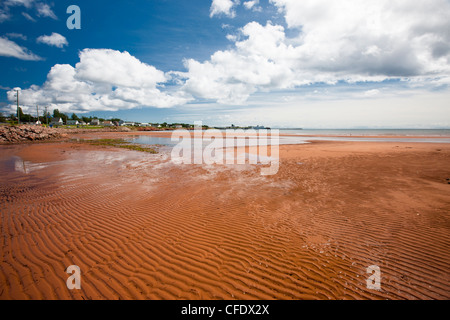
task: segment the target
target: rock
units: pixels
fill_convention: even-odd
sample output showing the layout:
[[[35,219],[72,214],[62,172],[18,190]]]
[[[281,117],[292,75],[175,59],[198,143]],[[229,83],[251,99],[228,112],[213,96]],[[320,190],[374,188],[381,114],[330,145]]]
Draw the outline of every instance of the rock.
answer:
[[[61,137],[61,134],[54,129],[37,126],[23,125],[21,126],[0,126],[0,143],[18,143],[26,141],[47,140],[53,139]]]

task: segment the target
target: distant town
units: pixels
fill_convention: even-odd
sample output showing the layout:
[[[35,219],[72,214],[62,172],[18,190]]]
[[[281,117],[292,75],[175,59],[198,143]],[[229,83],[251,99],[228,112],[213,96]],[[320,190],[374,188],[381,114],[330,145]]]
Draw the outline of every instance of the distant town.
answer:
[[[9,116],[5,116],[0,112],[0,124],[13,125],[21,124],[34,125],[41,125],[51,127],[63,127],[74,128],[72,127],[82,128],[115,127],[124,126],[137,128],[137,130],[146,131],[168,130],[183,129],[194,129],[194,124],[180,123],[172,123],[170,124],[166,122],[160,123],[146,123],[127,121],[117,118],[106,119],[93,116],[88,117],[84,116],[79,116],[74,113],[69,117],[67,114],[61,112],[57,109],[54,109],[52,114],[48,112],[44,112],[42,116],[39,116],[39,111],[37,110],[36,116],[23,113],[22,108],[19,107],[17,114],[10,114]],[[233,125],[222,127],[211,127],[207,125],[202,125],[203,129],[215,128],[216,129],[271,129],[263,126],[237,126]]]

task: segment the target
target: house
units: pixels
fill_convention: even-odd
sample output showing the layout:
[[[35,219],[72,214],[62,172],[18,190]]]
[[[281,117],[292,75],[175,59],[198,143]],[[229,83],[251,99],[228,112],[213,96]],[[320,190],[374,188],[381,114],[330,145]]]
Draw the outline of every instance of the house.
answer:
[[[42,123],[38,120],[39,121],[31,122],[27,122],[23,124],[25,124],[34,126],[35,125],[41,125]]]
[[[69,125],[79,125],[79,121],[77,120],[67,120],[66,124]]]
[[[86,126],[86,122],[82,121],[79,121],[79,124],[84,126],[85,124]]]
[[[63,118],[52,118],[50,124],[51,126],[64,125],[64,123],[62,119]]]
[[[92,120],[91,120],[90,124],[96,126],[100,125],[100,121],[98,119],[94,119]]]
[[[174,128],[178,129],[182,129],[184,127],[182,125],[178,124],[174,126],[176,127]]]
[[[104,126],[113,126],[113,125],[112,121],[103,121],[102,124]]]
[[[135,123],[133,122],[123,122],[119,125],[124,126],[135,126]]]

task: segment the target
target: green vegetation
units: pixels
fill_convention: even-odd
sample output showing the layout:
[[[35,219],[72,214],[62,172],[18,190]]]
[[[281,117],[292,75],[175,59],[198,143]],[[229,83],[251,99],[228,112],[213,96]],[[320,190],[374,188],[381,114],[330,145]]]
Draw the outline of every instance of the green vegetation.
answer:
[[[59,109],[54,109],[53,114],[53,118],[61,118],[65,124],[66,123],[69,118],[66,114],[59,112]]]
[[[104,146],[120,148],[136,151],[145,152],[153,154],[157,154],[158,153],[155,149],[147,147],[143,147],[139,145],[130,143],[130,142],[120,139],[96,139],[92,140],[81,140],[77,142],[87,143],[98,146]]]
[[[79,126],[66,125],[57,127],[72,129],[72,128],[95,129],[103,128],[105,126],[89,125],[94,120],[99,120],[100,124],[105,121],[110,121],[115,125],[119,125],[123,121],[119,118],[111,118],[109,119],[99,118],[95,116],[79,116],[75,113],[73,113],[69,116],[58,109],[54,109],[52,114],[47,112],[38,118],[30,114],[24,114],[20,106],[18,110],[21,124],[28,123],[35,123],[39,120],[42,125],[50,124],[52,118],[62,119],[64,124],[67,124],[67,120],[76,120],[80,122],[82,121],[86,123]],[[151,127],[155,130],[173,130],[179,127],[186,129],[193,129],[194,125],[186,123],[172,123],[170,124],[166,122],[158,123],[152,122]],[[13,113],[7,119],[0,113],[0,122],[8,122],[13,125],[18,124],[17,113]],[[130,129],[136,131],[141,128],[147,128],[147,124],[143,125],[137,121],[132,123],[136,125],[126,125]],[[211,127],[204,125],[201,127],[205,130]]]
[[[59,128],[66,129],[75,129],[79,128],[84,129],[102,129],[105,127],[103,126],[96,126],[88,125],[84,125],[80,127],[76,125],[64,125],[66,126],[62,126]]]

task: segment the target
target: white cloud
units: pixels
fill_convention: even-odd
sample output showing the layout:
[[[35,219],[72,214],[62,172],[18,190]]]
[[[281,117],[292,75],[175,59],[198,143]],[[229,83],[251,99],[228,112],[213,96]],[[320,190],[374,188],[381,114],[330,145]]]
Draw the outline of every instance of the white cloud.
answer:
[[[154,67],[141,62],[127,52],[122,52],[106,49],[86,49],[80,52],[80,61],[75,67],[65,64],[58,64],[52,67],[43,86],[33,86],[21,92],[21,102],[24,106],[47,105],[58,109],[63,112],[85,112],[98,110],[109,111],[115,111],[121,109],[130,109],[142,106],[148,106],[162,108],[167,108],[186,103],[192,98],[181,92],[170,93],[168,89],[166,92],[161,91],[160,85],[169,81],[170,77]],[[14,101],[14,91],[8,91],[8,100]]]
[[[226,38],[230,41],[235,42],[237,40],[237,36],[235,35],[227,34]]]
[[[221,103],[243,104],[251,94],[259,90],[279,89],[292,87],[295,83],[295,76],[289,66],[288,61],[294,53],[294,48],[285,44],[285,36],[283,27],[268,23],[265,27],[253,21],[240,30],[246,40],[238,41],[234,49],[214,53],[209,60],[203,63],[190,59],[185,62],[188,71],[185,75],[186,81],[183,90],[200,98],[217,100]]]
[[[403,0],[393,2],[389,0],[344,0],[339,2],[322,0],[307,1],[283,0],[271,0],[284,14],[288,26],[292,28],[302,28],[297,67],[305,66],[314,72],[331,73],[334,78],[341,79],[362,77],[369,79],[373,76],[392,77],[408,77],[426,74],[449,73],[450,47],[442,44],[450,43],[450,19],[450,3],[445,0],[418,0],[413,3]]]
[[[447,0],[418,0],[411,5],[410,1],[372,0],[363,1],[359,0],[328,1],[324,0],[270,0],[284,15],[289,29],[298,29],[298,36],[287,37],[283,26],[269,24],[263,26],[256,22],[250,22],[241,29],[242,37],[227,36],[228,40],[235,41],[235,48],[214,53],[208,61],[201,62],[190,59],[185,62],[187,71],[184,75],[186,82],[183,90],[200,98],[215,100],[222,103],[242,104],[254,92],[294,88],[303,85],[318,83],[334,84],[340,81],[352,83],[370,81],[378,82],[388,79],[426,79],[424,81],[447,82],[450,74],[450,4]],[[224,2],[220,12],[232,12],[232,4],[229,0],[226,7]],[[243,3],[248,8],[254,7],[256,3]]]
[[[283,91],[283,96],[288,96],[311,84],[324,83],[331,85],[341,82],[379,82],[390,79],[401,79],[406,90],[430,90],[450,86],[450,3],[446,0],[417,0],[413,4],[405,0],[392,1],[388,0],[344,0],[337,2],[322,0],[270,0],[285,17],[289,33],[283,26],[269,22],[264,25],[252,21],[226,38],[235,44],[231,49],[214,52],[207,61],[184,60],[186,71],[165,73],[140,61],[126,52],[84,49],[80,54],[80,62],[74,67],[67,65],[57,65],[50,72],[46,83],[41,87],[32,87],[24,91],[31,101],[44,101],[66,111],[113,110],[134,108],[140,106],[169,107],[183,104],[195,98],[223,104],[248,104],[248,99],[256,93]],[[224,0],[213,0],[211,7],[211,17],[222,14],[232,17],[238,1]],[[353,99],[383,99],[386,95],[385,90],[368,86]],[[308,98],[314,101],[332,99],[320,90],[319,94],[309,95]],[[247,1],[243,5],[251,10],[258,4]],[[233,29],[224,24],[223,29]]]
[[[213,0],[210,9],[210,17],[223,14],[231,18],[235,18],[235,13],[234,8],[239,2],[238,0],[232,1],[234,0]]]
[[[48,4],[41,3],[37,3],[36,6],[36,8],[38,12],[38,16],[41,17],[49,17],[53,19],[57,20],[57,17],[52,10]]]
[[[252,1],[247,1],[243,3],[244,7],[249,10],[258,11],[262,11],[262,9],[259,5],[259,0],[250,0]]]
[[[9,6],[25,6],[26,8],[30,8],[35,1],[33,0],[6,0],[4,4],[4,5],[8,7]]]
[[[370,89],[372,90],[368,90],[364,92],[363,96],[366,97],[374,97],[380,95],[380,90],[376,89]]]
[[[168,77],[162,71],[158,70],[154,67],[142,62],[127,52],[123,52],[107,49],[98,50],[94,49],[84,49],[80,55],[80,61],[76,66],[78,78],[96,83],[105,83],[117,86],[140,88],[146,88],[155,87],[159,83],[163,83],[168,81]]]
[[[50,35],[44,35],[37,38],[37,42],[39,43],[43,43],[48,45],[53,46],[60,48],[64,48],[63,47],[68,45],[67,39],[63,36],[57,33],[53,33]]]
[[[10,7],[18,6],[22,6],[29,10],[30,9],[35,9],[38,17],[48,17],[56,20],[58,19],[52,9],[50,5],[43,2],[38,1],[34,0],[7,0],[2,3],[2,7],[0,10],[0,23],[7,20],[11,17],[10,11]],[[36,21],[30,14],[26,12],[20,13],[28,20],[34,22]]]
[[[10,14],[7,12],[1,9],[0,10],[0,23],[1,23],[9,19],[10,18]]]
[[[27,13],[26,12],[22,12],[22,15],[28,20],[32,22],[36,22],[36,20]]]
[[[27,39],[28,38],[24,35],[19,33],[8,33],[5,35],[9,38],[20,39],[26,41]]]
[[[248,9],[251,9],[260,2],[258,1],[260,0],[250,0],[252,1],[247,1],[242,4]]]
[[[17,58],[23,60],[28,60],[33,61],[42,60],[42,58],[34,54],[27,49],[16,44],[16,43],[5,38],[0,37],[0,56],[11,57]]]

